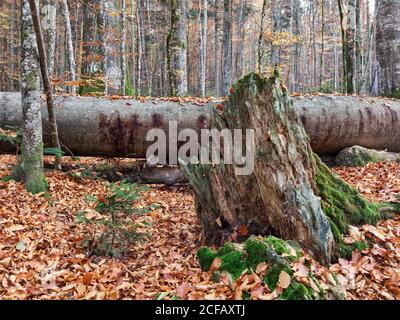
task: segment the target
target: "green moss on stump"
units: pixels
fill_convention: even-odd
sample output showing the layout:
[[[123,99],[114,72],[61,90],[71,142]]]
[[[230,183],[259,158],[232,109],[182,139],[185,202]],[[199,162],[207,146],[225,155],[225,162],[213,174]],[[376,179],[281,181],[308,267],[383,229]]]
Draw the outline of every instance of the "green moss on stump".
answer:
[[[330,223],[331,229],[337,243],[335,256],[348,257],[350,249],[347,245],[343,243],[343,238],[348,232],[348,225],[376,224],[382,218],[381,209],[391,205],[385,204],[381,204],[371,203],[358,194],[357,190],[338,177],[334,175],[326,165],[322,163],[318,156],[314,156],[313,159],[315,164],[316,174],[315,180],[316,190],[316,194],[321,197],[321,203],[323,211],[327,216]]]

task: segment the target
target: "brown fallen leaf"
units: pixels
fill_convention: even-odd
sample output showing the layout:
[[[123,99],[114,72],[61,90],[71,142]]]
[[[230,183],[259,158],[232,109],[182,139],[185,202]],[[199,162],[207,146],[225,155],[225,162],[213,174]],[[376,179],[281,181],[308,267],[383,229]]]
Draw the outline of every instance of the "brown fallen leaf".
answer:
[[[283,289],[284,289],[288,288],[291,282],[291,278],[289,274],[285,271],[281,271],[280,276],[279,274],[278,286]]]

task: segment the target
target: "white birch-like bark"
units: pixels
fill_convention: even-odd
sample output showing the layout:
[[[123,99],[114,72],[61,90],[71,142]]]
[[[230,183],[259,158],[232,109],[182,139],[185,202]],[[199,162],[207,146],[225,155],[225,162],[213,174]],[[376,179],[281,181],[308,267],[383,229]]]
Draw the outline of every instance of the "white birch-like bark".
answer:
[[[76,80],[76,67],[74,50],[73,43],[72,33],[71,28],[70,15],[69,11],[68,2],[67,0],[62,0],[64,20],[66,28],[66,33],[67,51],[67,55],[71,82],[75,82]],[[76,94],[76,87],[74,84],[69,88],[71,88],[71,92],[72,94]]]
[[[44,36],[45,34],[45,41],[47,48],[48,72],[51,78],[54,74],[55,68],[54,69],[55,64],[56,44],[56,34],[57,24],[56,26],[57,18],[57,0],[43,0],[43,4],[41,9],[42,13],[42,19],[41,23]]]
[[[208,0],[200,0],[201,16],[200,40],[200,90],[202,98],[206,95],[206,73],[207,67],[206,69],[207,57],[207,35],[208,13]]]
[[[43,170],[43,151],[41,103],[40,78],[40,71],[37,44],[33,26],[32,17],[28,0],[22,0],[21,7],[21,96],[23,137],[22,152],[17,165],[12,174],[13,178],[17,180],[24,180],[26,189],[30,192],[35,193],[46,191],[46,185]]]

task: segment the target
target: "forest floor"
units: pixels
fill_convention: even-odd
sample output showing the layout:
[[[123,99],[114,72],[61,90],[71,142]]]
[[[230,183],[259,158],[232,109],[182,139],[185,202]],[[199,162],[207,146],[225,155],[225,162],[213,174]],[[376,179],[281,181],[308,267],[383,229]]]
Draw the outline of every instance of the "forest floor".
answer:
[[[195,254],[200,246],[201,229],[194,210],[193,194],[189,187],[171,187],[155,186],[145,193],[139,204],[146,205],[156,203],[161,206],[144,218],[151,222],[151,226],[145,228],[151,235],[147,241],[135,244],[132,248],[132,254],[124,259],[116,259],[97,257],[87,257],[79,243],[90,230],[88,226],[74,223],[78,210],[93,210],[93,206],[84,197],[89,194],[98,196],[106,191],[105,181],[85,178],[65,172],[46,171],[46,175],[50,188],[49,197],[41,194],[35,196],[26,192],[22,184],[12,181],[0,183],[0,299],[149,299],[178,297],[182,299],[229,299],[240,298],[245,290],[255,299],[275,299],[277,295],[269,292],[261,283],[262,266],[252,275],[244,275],[233,284],[223,279],[218,283],[212,282],[210,274],[201,271]],[[400,299],[400,216],[384,221],[375,226],[363,226],[359,228],[351,228],[350,236],[347,241],[366,241],[370,246],[361,252],[355,251],[350,261],[341,259],[327,269],[313,262],[314,268],[324,275],[334,271],[347,291],[347,299]],[[400,201],[397,197],[400,193],[400,163],[377,163],[361,168],[338,168],[334,171],[354,186],[367,198],[374,201]],[[0,179],[9,174],[15,161],[15,156],[0,156]],[[79,162],[92,163],[100,159],[82,158]],[[329,282],[330,276],[321,277]],[[301,277],[301,268],[297,272]]]

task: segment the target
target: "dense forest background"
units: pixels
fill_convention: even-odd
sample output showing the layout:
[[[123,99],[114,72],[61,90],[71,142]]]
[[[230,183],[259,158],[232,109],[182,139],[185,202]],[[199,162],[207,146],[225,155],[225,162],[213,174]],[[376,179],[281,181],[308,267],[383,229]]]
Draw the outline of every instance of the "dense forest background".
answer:
[[[397,58],[389,55],[388,42],[393,46],[396,42],[395,26],[389,16],[399,14],[394,8],[396,1],[355,0],[263,0],[205,0],[193,1],[139,0],[41,0],[40,7],[49,63],[49,72],[58,92],[74,92],[73,86],[79,87],[80,94],[101,90],[92,90],[107,80],[106,93],[145,96],[167,96],[173,94],[169,56],[174,42],[171,35],[179,35],[174,40],[184,41],[176,49],[185,55],[180,67],[185,76],[184,91],[175,93],[180,95],[203,96],[222,96],[228,93],[230,84],[251,71],[269,73],[276,65],[281,68],[285,82],[291,92],[335,92],[380,95],[397,95],[399,76]],[[20,1],[4,0],[0,4],[0,91],[19,91]],[[387,73],[385,65],[390,58],[392,71]]]

